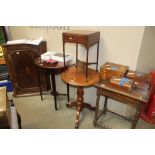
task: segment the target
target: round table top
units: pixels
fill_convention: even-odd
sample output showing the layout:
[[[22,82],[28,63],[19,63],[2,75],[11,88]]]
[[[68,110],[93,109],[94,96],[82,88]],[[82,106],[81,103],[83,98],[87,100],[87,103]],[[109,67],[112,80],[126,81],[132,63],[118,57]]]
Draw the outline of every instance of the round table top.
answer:
[[[50,73],[58,74],[64,71],[64,62],[59,62],[52,64],[54,63],[47,63],[46,61],[42,61],[40,57],[39,57],[35,59],[34,62],[42,71],[46,71]],[[65,68],[67,69],[69,65],[69,62],[66,62],[65,65],[66,67]]]
[[[63,79],[66,83],[77,86],[89,86],[93,85],[99,81],[99,74],[100,73],[96,72],[96,70],[89,68],[88,69],[88,76],[86,80],[86,75],[84,69],[80,67],[77,67],[73,66],[69,68],[67,69],[69,70],[67,70],[61,74],[62,81]]]
[[[34,62],[38,67],[49,69],[60,69],[64,68],[64,63],[63,62],[59,62],[55,64],[44,62],[46,61],[42,61],[40,57],[39,57],[35,59]],[[66,62],[65,64],[67,65]]]

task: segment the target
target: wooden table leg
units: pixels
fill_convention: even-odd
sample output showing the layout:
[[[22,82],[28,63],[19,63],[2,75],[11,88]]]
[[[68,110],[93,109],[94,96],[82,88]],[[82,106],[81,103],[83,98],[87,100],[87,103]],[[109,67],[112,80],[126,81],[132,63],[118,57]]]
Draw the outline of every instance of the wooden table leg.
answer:
[[[84,97],[83,99],[84,94],[83,87],[82,86],[78,86],[77,91],[77,111],[76,115],[75,128],[78,128],[79,127],[79,123],[80,113],[83,102]]]
[[[99,106],[100,96],[100,92],[97,88],[97,94],[96,103],[96,107],[94,119],[94,122],[93,123],[95,127],[97,122],[98,116]]]
[[[90,104],[83,102],[84,98],[83,95],[84,97],[84,91],[82,86],[78,86],[77,89],[77,100],[75,101],[69,102],[71,103],[66,104],[66,107],[69,108],[76,107],[77,111],[76,116],[75,128],[78,128],[79,124],[79,122],[80,112],[85,108],[86,108],[92,111],[95,111],[96,107],[92,107]]]
[[[40,93],[41,99],[42,100],[43,100],[41,87],[40,76],[40,72],[38,67],[37,66],[37,71],[38,83]]]
[[[99,41],[97,44],[97,60],[96,67],[96,71],[98,71],[98,63],[99,51]]]
[[[140,116],[141,111],[142,109],[142,105],[144,104],[140,103],[139,103],[137,108],[136,113],[132,122],[132,127],[130,128],[135,129],[137,124],[137,123]]]
[[[67,95],[68,101],[69,103],[69,97],[70,99],[69,94],[69,84],[67,84]]]
[[[107,104],[108,98],[109,97],[105,96],[104,107],[103,111],[106,115],[107,109]]]
[[[87,48],[87,52],[86,63],[86,79],[89,80],[87,79],[88,75],[88,60],[89,48]]]
[[[55,106],[55,110],[57,110],[57,101],[56,97],[57,95],[56,88],[55,75],[56,74],[51,74],[52,84],[53,91],[54,99]]]

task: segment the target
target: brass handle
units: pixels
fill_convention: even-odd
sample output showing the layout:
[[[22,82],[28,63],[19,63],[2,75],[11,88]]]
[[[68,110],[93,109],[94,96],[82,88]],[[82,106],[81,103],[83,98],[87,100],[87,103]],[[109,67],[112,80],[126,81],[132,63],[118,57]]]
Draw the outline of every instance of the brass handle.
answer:
[[[72,37],[69,37],[69,40],[72,40]]]

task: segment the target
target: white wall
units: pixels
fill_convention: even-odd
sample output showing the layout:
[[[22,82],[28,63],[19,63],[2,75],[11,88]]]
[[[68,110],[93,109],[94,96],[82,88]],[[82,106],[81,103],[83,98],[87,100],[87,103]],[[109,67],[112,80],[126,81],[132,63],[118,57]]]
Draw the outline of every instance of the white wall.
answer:
[[[78,26],[72,27],[71,25],[70,30],[78,29],[93,30],[101,31],[100,32],[100,38],[99,59],[99,67],[107,61],[122,64],[127,65],[131,68],[129,69],[135,70],[142,40],[143,35],[145,26],[144,28],[143,26],[137,27],[126,27],[128,26],[123,27],[119,27],[111,26],[113,27],[95,26]],[[55,51],[62,51],[62,32],[67,30],[49,29],[25,27],[18,27],[14,26],[16,27],[9,27],[12,39],[24,39],[22,38],[31,39],[38,39],[41,35],[47,42],[47,44],[48,50]],[[90,103],[95,106],[96,98],[96,89],[92,87],[90,88],[86,88],[85,91],[85,101]],[[66,47],[66,53],[69,53],[75,56],[75,45],[73,44],[67,44]],[[114,104],[110,107],[116,109],[120,112],[125,111],[126,107],[115,104],[116,102],[112,101]],[[63,83],[60,78],[60,75],[57,79],[57,86],[59,91],[66,91],[66,87],[63,87],[63,90],[59,86]],[[91,47],[89,57],[90,55],[90,60],[91,60],[95,59],[94,50],[96,51],[96,47],[94,46],[95,47]],[[72,98],[76,98],[76,89],[71,89],[71,96]],[[85,51],[82,46],[79,50],[82,50],[83,55],[80,54],[81,58],[82,58],[85,53]]]
[[[149,73],[152,71],[155,71],[155,26],[148,26],[150,27],[146,27],[144,33],[142,42],[139,55],[137,65],[137,70],[142,72]]]

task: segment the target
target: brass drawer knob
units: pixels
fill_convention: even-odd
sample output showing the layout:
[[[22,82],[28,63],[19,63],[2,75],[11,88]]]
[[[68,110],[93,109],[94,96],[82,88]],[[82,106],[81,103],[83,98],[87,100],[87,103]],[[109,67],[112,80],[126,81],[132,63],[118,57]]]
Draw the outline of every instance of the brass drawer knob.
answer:
[[[69,40],[72,40],[72,37],[69,37]]]

